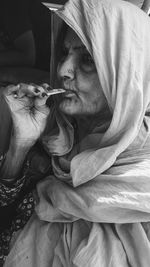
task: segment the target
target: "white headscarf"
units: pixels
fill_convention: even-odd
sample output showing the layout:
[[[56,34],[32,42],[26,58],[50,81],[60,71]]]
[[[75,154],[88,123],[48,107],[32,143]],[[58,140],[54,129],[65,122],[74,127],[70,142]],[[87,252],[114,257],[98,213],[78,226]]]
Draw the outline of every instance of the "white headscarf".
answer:
[[[133,4],[138,6],[140,9],[142,7],[144,0],[125,0],[123,1],[127,1]]]
[[[65,5],[62,9],[56,12],[69,26],[73,28],[87,48],[90,53],[93,57],[95,62],[100,82],[112,114],[112,119],[107,131],[102,135],[98,133],[86,137],[81,146],[81,153],[74,157],[71,163],[71,174],[74,186],[78,185],[92,179],[112,166],[118,156],[125,151],[137,136],[141,127],[145,114],[148,109],[150,98],[150,21],[148,16],[138,8],[127,2],[116,0],[72,0]]]

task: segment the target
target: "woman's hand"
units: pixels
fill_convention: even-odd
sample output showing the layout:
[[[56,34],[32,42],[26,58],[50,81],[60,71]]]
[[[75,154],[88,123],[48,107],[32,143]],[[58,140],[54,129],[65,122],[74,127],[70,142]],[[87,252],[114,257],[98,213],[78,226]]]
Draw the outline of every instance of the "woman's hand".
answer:
[[[46,123],[47,118],[49,114],[49,109],[46,105],[47,96],[45,86],[41,86],[29,84],[23,84],[23,83],[16,86],[12,85],[5,88],[4,92],[4,96],[9,107],[11,112],[13,122],[14,132],[14,136],[17,142],[24,143],[34,144],[44,130]]]

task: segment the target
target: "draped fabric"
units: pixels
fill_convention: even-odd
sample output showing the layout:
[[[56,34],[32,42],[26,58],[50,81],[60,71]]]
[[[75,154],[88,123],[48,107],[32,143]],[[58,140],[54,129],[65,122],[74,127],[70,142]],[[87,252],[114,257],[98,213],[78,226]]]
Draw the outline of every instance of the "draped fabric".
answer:
[[[150,100],[150,37],[149,33],[150,25],[149,17],[136,6],[124,1],[114,0],[71,0],[61,9],[55,13],[72,27],[81,39],[94,59],[102,88],[105,95],[112,115],[109,121],[103,123],[102,118],[95,118],[91,132],[78,145],[78,150],[72,146],[73,142],[65,141],[69,149],[64,148],[67,154],[63,154],[61,149],[61,155],[52,155],[52,162],[54,174],[45,178],[37,187],[38,204],[34,214],[22,232],[12,241],[12,248],[4,267],[63,267],[109,267],[149,267],[150,259],[150,134],[149,104]],[[73,140],[73,128],[62,127],[63,121],[68,122],[63,116],[56,120],[66,139]],[[62,123],[59,122],[62,117]]]
[[[85,182],[93,178],[109,168],[115,161],[119,154],[125,150],[133,141],[137,135],[141,126],[145,112],[148,108],[150,97],[150,93],[149,89],[150,85],[149,71],[150,67],[150,54],[149,49],[150,37],[148,33],[150,24],[149,18],[137,7],[127,2],[115,0],[111,1],[91,1],[87,4],[87,0],[78,1],[74,0],[67,4],[63,11],[58,11],[58,15],[62,17],[77,33],[93,57],[96,65],[101,85],[112,113],[112,119],[109,127],[102,138],[99,132],[90,137],[86,137],[86,141],[83,148],[84,152],[76,156],[71,163],[71,175],[75,186]],[[86,149],[87,144],[89,144],[88,139],[92,142],[93,150],[92,146],[89,152]],[[94,140],[96,140],[96,149],[94,146]],[[92,167],[89,169],[89,164]]]
[[[125,0],[123,1],[127,1],[133,4],[138,6],[140,9],[142,7],[144,0]]]

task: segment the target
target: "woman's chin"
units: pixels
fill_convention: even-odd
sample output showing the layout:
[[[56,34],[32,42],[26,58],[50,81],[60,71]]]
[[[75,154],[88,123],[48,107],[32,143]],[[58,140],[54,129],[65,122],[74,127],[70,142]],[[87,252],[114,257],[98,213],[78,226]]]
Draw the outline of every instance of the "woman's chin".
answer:
[[[72,98],[65,98],[59,105],[59,109],[64,113],[68,115],[73,115],[78,114],[80,109],[80,105],[79,105],[78,101]]]

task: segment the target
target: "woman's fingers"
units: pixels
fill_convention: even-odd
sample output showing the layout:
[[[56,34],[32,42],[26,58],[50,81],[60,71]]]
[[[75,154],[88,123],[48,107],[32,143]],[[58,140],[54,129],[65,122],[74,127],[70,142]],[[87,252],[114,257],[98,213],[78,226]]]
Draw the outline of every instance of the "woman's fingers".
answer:
[[[46,96],[46,93],[45,89],[41,86],[33,84],[25,84],[21,83],[23,84],[19,84],[18,93],[18,97],[23,97],[25,95],[29,97],[36,97],[43,98],[43,96]]]
[[[20,140],[28,140],[33,141],[37,140],[44,129],[46,124],[47,118],[49,114],[50,110],[45,104],[48,96],[42,86],[38,86],[29,84],[20,84],[15,86],[13,85],[7,87],[4,93],[4,96],[7,103],[11,112],[15,137],[19,139]]]
[[[4,91],[4,95],[7,96],[13,95],[17,94],[18,88],[19,90],[19,85],[10,85],[6,87]]]
[[[36,108],[37,111],[41,111],[45,113],[45,115],[49,113],[49,108],[45,105],[47,100],[48,96],[45,90],[42,86],[31,84],[26,84],[20,83],[22,84],[8,86],[4,92],[4,96],[12,112],[15,112],[21,110],[21,111],[25,110],[30,112],[32,109],[33,113]]]
[[[52,89],[50,85],[46,83],[44,83],[40,85],[46,90],[49,91],[51,89]]]
[[[43,102],[45,103],[48,97],[46,87],[41,86],[32,84],[27,84],[21,83],[17,85],[12,85],[8,86],[4,92],[4,95],[9,98],[9,97],[18,98],[24,98],[25,96],[31,98],[36,98],[36,96],[38,100],[36,101],[40,103],[40,98],[41,99],[43,104]]]

